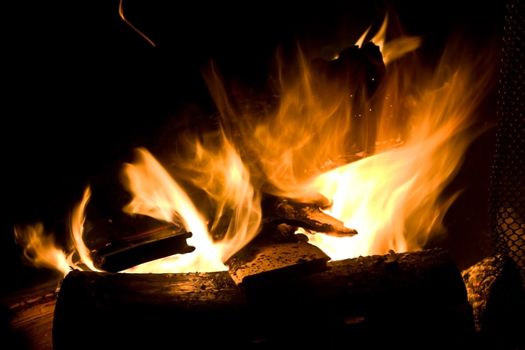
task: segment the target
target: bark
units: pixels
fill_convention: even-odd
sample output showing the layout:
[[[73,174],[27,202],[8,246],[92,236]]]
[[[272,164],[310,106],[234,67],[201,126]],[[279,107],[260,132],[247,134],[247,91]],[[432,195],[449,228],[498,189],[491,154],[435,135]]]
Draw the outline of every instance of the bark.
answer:
[[[179,347],[183,345],[200,346],[240,346],[244,347],[307,346],[317,345],[329,348],[352,344],[365,344],[371,346],[394,342],[398,339],[431,339],[431,344],[456,345],[470,336],[473,329],[473,323],[464,285],[459,272],[446,253],[439,250],[429,250],[421,252],[362,257],[329,263],[326,271],[284,280],[264,280],[258,283],[237,287],[227,272],[179,274],[117,274],[73,271],[63,282],[56,307],[53,332],[55,350],[68,349],[119,348],[143,346],[149,348]]]

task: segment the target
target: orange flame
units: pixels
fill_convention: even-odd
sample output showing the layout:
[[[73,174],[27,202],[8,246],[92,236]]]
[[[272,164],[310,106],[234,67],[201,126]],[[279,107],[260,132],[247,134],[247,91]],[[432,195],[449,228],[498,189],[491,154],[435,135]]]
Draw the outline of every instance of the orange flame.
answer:
[[[225,261],[255,237],[258,232],[261,220],[260,193],[253,188],[249,170],[232,144],[226,137],[223,132],[214,133],[209,133],[203,136],[201,141],[195,141],[194,152],[189,153],[191,159],[181,159],[177,160],[183,167],[179,176],[184,177],[196,187],[205,191],[213,204],[214,208],[208,215],[212,220],[210,232],[220,242],[222,260]]]
[[[44,227],[42,223],[39,223],[23,227],[15,226],[15,238],[18,244],[22,246],[24,258],[34,266],[58,270],[60,272],[65,276],[71,270],[66,259],[66,253],[56,245],[53,235],[47,234],[44,231]]]
[[[214,247],[203,217],[197,210],[191,200],[186,193],[151,154],[145,149],[141,148],[136,151],[137,159],[136,163],[124,165],[123,173],[126,179],[125,186],[134,196],[132,200],[124,209],[126,213],[147,215],[157,219],[169,222],[182,222],[187,231],[192,232],[192,238],[188,239],[188,243],[195,246],[196,250],[192,253],[174,256],[143,264],[131,269],[127,272],[195,272],[224,270],[225,266],[221,262],[218,247]]]
[[[441,198],[442,190],[458,169],[466,149],[474,136],[466,131],[472,121],[474,111],[487,89],[489,78],[488,70],[484,76],[471,70],[479,64],[461,65],[455,73],[449,73],[449,63],[445,60],[431,78],[424,80],[413,79],[421,89],[418,95],[405,100],[406,106],[393,106],[394,101],[385,98],[385,107],[382,112],[383,133],[388,134],[385,125],[392,129],[388,111],[401,111],[408,122],[405,139],[401,146],[335,169],[320,175],[310,184],[313,188],[332,200],[333,205],[328,212],[344,222],[346,226],[356,228],[360,234],[351,238],[337,238],[319,235],[311,236],[311,241],[334,259],[339,259],[372,254],[383,254],[391,250],[399,251],[416,250],[422,248],[430,236],[445,232],[440,222],[457,195]],[[400,95],[398,79],[388,82],[386,97]]]
[[[378,31],[370,41],[379,47],[380,51],[383,53],[388,25],[388,14],[386,14],[379,30]]]
[[[129,271],[132,272],[192,272],[226,270],[223,262],[254,238],[258,231],[261,218],[260,197],[251,184],[249,173],[235,149],[222,132],[218,135],[206,134],[203,142],[193,141],[192,151],[187,154],[187,159],[179,159],[180,168],[177,176],[205,191],[209,200],[213,202],[214,210],[208,212],[206,221],[202,214],[198,212],[189,196],[146,149],[137,150],[138,160],[135,164],[126,164],[123,172],[126,178],[126,186],[134,196],[132,200],[123,210],[129,214],[138,213],[166,221],[181,220],[184,226],[194,236],[187,241],[197,248],[191,253],[167,258],[144,264]],[[211,219],[210,233],[206,224]],[[211,236],[217,237],[217,242],[212,241]]]
[[[334,259],[420,249],[433,236],[443,232],[442,219],[455,196],[442,197],[442,191],[460,166],[465,150],[474,136],[468,132],[476,108],[486,92],[491,72],[485,61],[460,61],[461,52],[454,49],[454,55],[446,54],[437,69],[427,72],[413,61],[384,66],[375,60],[372,64],[382,82],[372,80],[360,69],[345,68],[341,76],[330,76],[311,67],[307,58],[300,52],[297,65],[286,71],[282,62],[276,74],[279,98],[273,109],[245,101],[237,90],[233,100],[214,66],[205,77],[221,116],[221,130],[189,139],[183,152],[173,159],[175,165],[171,175],[145,148],[138,149],[136,162],[125,165],[123,170],[124,184],[134,198],[123,209],[128,215],[139,214],[182,225],[194,235],[187,241],[196,248],[194,252],[165,258],[139,265],[124,272],[199,272],[225,270],[224,262],[253,239],[259,232],[261,220],[261,196],[265,193],[315,203],[321,194],[333,202],[327,212],[359,232],[358,236],[341,238],[318,234],[310,236],[312,241]],[[88,187],[71,218],[71,232],[76,252],[82,264],[67,262],[64,253],[55,246],[50,236],[45,236],[41,225],[16,230],[17,239],[25,244],[24,254],[39,266],[53,267],[66,274],[70,266],[95,270],[83,238],[83,225],[90,191]],[[388,20],[387,16],[372,41],[380,47],[385,65],[419,47],[420,38],[404,37],[385,42]],[[373,59],[377,49],[368,45],[365,60]],[[368,34],[368,29],[357,42],[360,47]]]
[[[89,270],[96,271],[100,271],[95,267],[91,258],[89,250],[85,244],[83,237],[85,218],[85,211],[91,195],[90,187],[88,186],[84,191],[82,199],[73,210],[70,222],[70,234],[73,241],[75,250],[77,253],[81,263],[85,265]],[[77,263],[73,262],[73,252],[69,257],[69,263],[77,268],[82,269]]]
[[[18,244],[24,248],[24,256],[30,263],[36,267],[43,267],[61,272],[65,276],[73,269],[99,271],[93,264],[89,251],[83,239],[85,216],[85,210],[90,198],[91,192],[88,186],[84,192],[81,200],[73,211],[70,220],[70,236],[73,243],[73,248],[65,251],[57,246],[53,234],[46,234],[42,223],[27,226],[23,228],[15,225],[15,238]]]
[[[469,104],[472,100],[464,97],[471,95],[471,79],[458,71],[442,88],[424,93],[408,112],[410,118],[414,123],[412,132],[403,146],[338,168],[321,175],[314,180],[313,187],[327,197],[333,199],[333,206],[328,212],[343,221],[347,226],[356,228],[360,234],[352,239],[337,239],[316,235],[311,239],[333,258],[338,259],[352,256],[384,253],[391,249],[398,251],[414,250],[423,247],[430,234],[441,232],[441,220],[453,198],[440,202],[440,193],[456,170],[470,141],[469,137],[459,134],[465,129],[467,120],[472,108]]]
[[[319,235],[312,236],[312,241],[336,260],[361,255],[386,253],[391,249],[398,251],[414,250],[423,247],[429,237],[442,232],[441,220],[455,197],[441,198],[441,192],[456,171],[473,136],[466,131],[471,124],[474,111],[487,89],[491,70],[482,62],[462,62],[458,59],[460,51],[454,49],[454,56],[447,54],[436,71],[428,73],[410,63],[404,71],[400,65],[389,69],[375,96],[366,96],[355,104],[338,82],[319,78],[301,54],[299,77],[291,83],[283,71],[279,71],[281,86],[279,104],[274,113],[262,114],[238,101],[232,101],[215,70],[208,75],[208,83],[227,129],[235,143],[246,152],[251,174],[261,186],[261,191],[308,201],[320,193],[334,202],[329,213],[360,232],[357,236],[344,238]],[[359,118],[377,118],[376,148],[383,150],[377,155],[322,173],[322,169],[342,164],[337,158],[347,155],[353,128]],[[413,44],[401,44],[390,46],[390,57],[400,58]],[[370,130],[362,129],[359,133],[365,133]]]

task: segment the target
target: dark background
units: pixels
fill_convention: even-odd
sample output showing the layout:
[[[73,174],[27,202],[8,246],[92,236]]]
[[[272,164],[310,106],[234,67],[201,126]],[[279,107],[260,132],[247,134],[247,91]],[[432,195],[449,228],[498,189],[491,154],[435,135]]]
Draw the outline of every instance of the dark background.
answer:
[[[226,75],[258,83],[265,78],[277,46],[291,46],[297,41],[314,52],[352,42],[372,23],[379,25],[387,8],[393,10],[408,33],[423,36],[424,44],[418,52],[424,62],[433,63],[450,35],[461,33],[468,44],[482,53],[501,37],[504,5],[502,1],[353,1],[250,1],[238,5],[237,1],[203,2],[125,1],[127,18],[158,44],[154,49],[118,18],[118,1],[103,0],[27,2],[3,6],[2,54],[2,115],[0,131],[3,177],[0,198],[3,203],[0,231],[0,261],[2,273],[0,296],[32,285],[49,277],[49,273],[25,266],[21,260],[21,250],[14,244],[12,227],[16,223],[43,221],[51,229],[62,233],[64,219],[75,202],[79,200],[85,185],[116,170],[128,157],[133,146],[146,146],[154,151],[162,148],[162,140],[181,115],[196,105],[203,115],[212,112],[213,108],[201,76],[201,69],[213,58]],[[488,252],[486,207],[493,132],[490,128],[470,147],[465,165],[450,189],[467,188],[446,218],[452,233],[444,244],[463,268]],[[479,125],[491,125],[495,122],[494,95],[489,95]]]

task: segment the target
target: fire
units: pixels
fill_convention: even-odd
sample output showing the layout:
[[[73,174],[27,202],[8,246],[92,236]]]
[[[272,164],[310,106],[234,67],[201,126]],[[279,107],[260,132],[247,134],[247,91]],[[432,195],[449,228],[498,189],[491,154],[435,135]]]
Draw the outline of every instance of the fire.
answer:
[[[193,148],[190,143],[188,155],[176,160],[177,164],[182,164],[180,176],[185,178],[196,187],[205,191],[214,208],[208,212],[208,216],[211,221],[211,233],[220,243],[222,260],[225,261],[252,240],[258,232],[261,219],[260,194],[254,187],[248,167],[244,163],[238,151],[226,137],[223,131],[207,133],[200,141],[195,141]]]
[[[474,136],[470,129],[475,111],[488,88],[491,72],[489,58],[483,56],[469,62],[458,48],[446,52],[437,69],[430,72],[415,64],[415,60],[407,59],[407,65],[389,65],[382,83],[373,91],[359,91],[360,87],[369,83],[358,74],[349,80],[327,79],[313,68],[303,55],[299,54],[299,72],[291,72],[300,78],[293,80],[282,70],[278,71],[280,100],[274,113],[260,113],[230,98],[221,79],[213,68],[208,75],[208,84],[221,113],[223,123],[230,130],[231,138],[245,150],[252,175],[261,183],[260,191],[311,202],[319,192],[332,201],[332,207],[327,212],[359,232],[355,237],[332,237],[320,234],[311,235],[310,240],[334,259],[340,259],[372,254],[384,254],[391,250],[401,252],[423,248],[430,237],[444,233],[441,220],[458,194],[444,198],[442,191],[458,169],[466,149]],[[384,43],[386,18],[379,33],[374,38],[391,62],[418,47],[420,40],[415,37],[406,37]],[[374,155],[365,147],[371,138],[374,143]],[[344,159],[362,159],[346,165]],[[364,138],[360,141],[350,139],[356,135]],[[366,124],[367,118],[376,124]],[[357,90],[345,88],[357,86]]]
[[[328,198],[333,199],[333,206],[328,212],[344,222],[346,226],[356,228],[360,234],[352,239],[344,238],[335,240],[331,237],[318,235],[312,236],[312,241],[333,258],[338,259],[353,256],[385,253],[390,249],[400,252],[422,248],[430,235],[442,232],[441,220],[455,197],[440,200],[440,193],[457,169],[471,138],[462,133],[468,125],[467,121],[471,111],[470,99],[465,100],[465,96],[469,96],[471,87],[469,78],[458,72],[442,88],[424,93],[408,112],[409,118],[415,125],[402,146],[338,168],[318,176],[313,182],[312,186]]]
[[[15,226],[15,238],[18,244],[24,248],[24,256],[30,263],[36,267],[43,267],[56,270],[60,272],[65,276],[73,269],[99,271],[93,264],[89,250],[85,244],[83,237],[85,217],[85,211],[91,195],[91,191],[88,185],[85,190],[81,200],[73,210],[70,217],[69,226],[70,230],[69,235],[70,239],[73,243],[72,248],[64,249],[60,248],[56,243],[53,234],[45,232],[44,226],[41,222],[23,227]]]
[[[386,16],[380,29],[370,42],[366,40],[370,28],[359,38],[356,46],[345,51],[333,60],[315,64],[299,51],[297,65],[287,69],[281,58],[275,77],[278,98],[271,101],[263,100],[267,108],[242,97],[242,91],[235,90],[235,100],[214,65],[205,76],[209,89],[220,113],[220,127],[218,131],[187,137],[181,151],[171,158],[169,171],[144,148],[138,148],[136,162],[125,164],[122,172],[125,186],[134,197],[123,209],[127,215],[142,214],[164,221],[180,224],[193,235],[187,242],[196,248],[194,252],[148,262],[125,271],[137,273],[216,271],[226,269],[224,262],[251,241],[259,232],[262,217],[261,200],[266,193],[305,202],[315,202],[322,195],[333,203],[327,212],[360,233],[354,237],[333,237],[312,233],[309,238],[333,259],[421,249],[431,236],[443,233],[442,219],[455,196],[443,197],[442,191],[457,170],[474,135],[469,131],[475,111],[487,89],[491,71],[483,56],[466,61],[458,49],[446,53],[437,68],[427,72],[414,58],[406,57],[404,62],[394,62],[421,45],[418,37],[403,37],[386,41],[388,21]],[[15,230],[17,238],[25,247],[24,254],[38,266],[53,267],[65,274],[73,267],[96,270],[83,239],[85,211],[90,195],[89,187],[71,217],[71,230],[74,250],[81,263],[65,260],[66,253],[56,247],[51,237],[44,235],[42,225]]]
[[[203,217],[198,211],[187,194],[151,154],[145,149],[137,149],[137,162],[125,165],[123,171],[126,187],[134,195],[133,199],[124,209],[126,213],[147,215],[157,219],[169,222],[182,222],[187,231],[192,232],[193,236],[187,241],[196,248],[194,253],[174,256],[143,264],[129,270],[128,272],[185,272],[226,270],[221,261],[219,247],[214,246]]]
[[[43,267],[51,269],[55,269],[60,272],[65,276],[70,271],[65,252],[57,246],[53,236],[45,233],[43,223],[38,223],[36,224],[23,227],[15,226],[15,238],[18,244],[22,246],[24,258],[34,266],[37,267]]]
[[[81,263],[85,265],[89,270],[96,271],[100,271],[94,266],[89,250],[85,244],[83,239],[85,218],[85,211],[91,195],[90,187],[88,186],[84,191],[82,199],[74,209],[71,215],[70,224],[70,234],[76,251]],[[73,260],[74,252],[70,254],[70,264],[82,270]]]
[[[200,213],[188,195],[146,149],[137,149],[138,161],[133,164],[126,164],[123,171],[127,187],[134,196],[132,201],[124,208],[125,212],[132,214],[137,213],[150,216],[165,221],[181,221],[188,232],[192,232],[193,236],[187,241],[197,249],[190,254],[178,255],[141,265],[128,272],[176,272],[217,271],[226,269],[224,262],[257,235],[261,218],[260,199],[250,182],[249,173],[232,144],[221,134],[207,134],[203,142],[193,141],[186,156],[178,160],[180,166],[176,175],[200,189],[205,191],[208,200],[212,202],[214,209],[204,214]],[[213,237],[217,237],[218,242],[214,242]]]

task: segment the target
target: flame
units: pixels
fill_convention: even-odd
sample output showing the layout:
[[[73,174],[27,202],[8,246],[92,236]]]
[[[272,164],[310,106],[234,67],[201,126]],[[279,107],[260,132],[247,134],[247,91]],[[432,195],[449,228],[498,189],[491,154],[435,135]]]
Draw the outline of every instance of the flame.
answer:
[[[365,40],[371,28],[371,26],[369,26],[362,34],[355,43],[355,46],[360,47],[362,47]]]
[[[386,65],[400,58],[406,54],[410,52],[414,51],[420,46],[422,41],[420,37],[414,36],[404,36],[399,38],[395,39],[384,44],[382,51],[383,56],[383,60]]]
[[[124,166],[123,173],[126,180],[125,185],[134,196],[132,200],[124,209],[125,213],[147,215],[157,219],[169,222],[182,222],[186,230],[193,233],[192,238],[188,239],[188,243],[196,247],[195,252],[182,255],[177,255],[139,265],[127,272],[187,272],[216,271],[226,269],[220,260],[219,247],[215,247],[209,235],[205,221],[187,194],[154,157],[144,147],[136,150],[137,159],[135,163],[129,163]]]
[[[443,233],[442,218],[457,195],[442,197],[442,191],[458,169],[466,149],[474,135],[467,131],[474,117],[474,112],[487,90],[491,71],[488,67],[489,62],[461,60],[461,50],[455,49],[445,53],[442,61],[434,71],[426,71],[413,60],[406,65],[390,66],[381,85],[371,93],[364,92],[358,100],[349,86],[363,86],[367,83],[360,75],[350,76],[350,80],[326,79],[311,68],[303,55],[299,54],[299,72],[293,72],[298,78],[292,81],[282,68],[277,74],[280,83],[279,102],[274,111],[261,113],[241,100],[231,98],[221,78],[213,66],[207,77],[209,86],[229,136],[245,153],[246,162],[261,191],[304,201],[312,201],[319,192],[334,203],[328,212],[359,232],[355,237],[331,237],[320,234],[312,235],[310,240],[334,259],[339,259],[371,254],[383,254],[391,250],[400,252],[422,248],[430,237]],[[374,140],[377,153],[361,160],[326,171],[342,163],[352,155],[354,159],[368,155],[366,149],[357,147],[352,137],[356,136]],[[390,46],[390,57],[400,58],[411,47],[418,46],[419,39],[406,39]],[[381,30],[385,32],[386,18]]]
[[[187,181],[206,192],[208,197],[213,203],[214,209],[207,215],[212,219],[210,233],[220,241],[222,260],[225,261],[255,237],[258,232],[261,219],[260,194],[253,186],[249,170],[232,144],[227,138],[222,130],[215,133],[211,132],[206,134],[201,141],[194,141],[195,145],[190,153],[191,161],[180,159],[176,161],[183,165],[181,176],[185,177]]]
[[[378,31],[370,41],[379,47],[380,50],[383,54],[388,25],[388,14],[386,14],[379,30]]]
[[[91,258],[89,250],[85,244],[83,237],[85,218],[85,211],[91,195],[91,190],[88,185],[84,191],[81,201],[78,204],[72,211],[70,223],[70,234],[73,241],[75,250],[77,253],[81,263],[85,265],[89,270],[96,271],[100,271],[95,267]],[[69,263],[77,268],[82,269],[77,263],[73,262],[73,252],[69,258]]]
[[[310,236],[312,241],[335,260],[362,255],[383,254],[391,250],[400,252],[421,249],[430,237],[444,232],[441,221],[457,194],[445,198],[441,196],[443,189],[457,171],[467,147],[473,138],[472,133],[465,132],[472,121],[473,112],[487,89],[488,76],[475,75],[473,70],[464,65],[454,73],[448,73],[448,62],[443,62],[431,80],[421,80],[422,93],[416,98],[411,98],[408,108],[403,110],[410,125],[407,136],[402,145],[356,162],[342,166],[318,176],[311,184],[313,188],[332,200],[334,205],[327,212],[343,221],[346,226],[356,228],[360,234],[352,238],[337,238],[319,235]],[[400,88],[397,80],[389,83],[387,90]]]
[[[233,142],[242,146],[245,164],[249,168],[253,183],[257,184],[261,191],[292,198],[301,199],[316,196],[303,183],[322,167],[324,163],[344,145],[345,133],[349,123],[343,103],[344,96],[336,95],[334,87],[327,86],[325,91],[314,90],[312,78],[305,58],[301,55],[300,60],[301,71],[297,81],[290,82],[283,71],[279,71],[280,82],[282,86],[279,104],[274,113],[260,115],[251,111],[238,110],[230,99],[214,66],[207,76],[208,84],[222,117],[221,121]],[[328,99],[329,95],[337,97]]]
[[[487,89],[492,72],[485,54],[474,60],[456,48],[444,54],[442,63],[428,71],[410,56],[403,62],[387,65],[420,46],[420,38],[407,36],[386,42],[388,19],[387,15],[378,32],[371,40],[377,47],[366,41],[369,27],[354,46],[322,67],[313,66],[301,51],[298,55],[298,63],[286,69],[282,58],[278,57],[275,99],[263,101],[264,108],[250,97],[243,97],[243,90],[228,87],[213,64],[204,76],[220,114],[219,131],[185,137],[180,151],[170,159],[170,172],[144,148],[137,149],[135,162],[125,164],[122,172],[125,186],[134,197],[122,210],[129,215],[139,214],[182,225],[192,236],[187,243],[197,248],[191,253],[176,255],[139,265],[124,272],[144,273],[217,271],[227,269],[223,263],[252,240],[259,233],[262,213],[261,198],[266,194],[286,197],[297,201],[318,203],[321,194],[333,203],[326,212],[359,231],[358,236],[341,238],[316,234],[309,238],[333,259],[420,249],[433,237],[443,233],[442,219],[457,195],[443,196],[443,190],[459,167],[466,149],[474,136],[470,129],[476,110]],[[66,274],[70,266],[95,270],[83,238],[83,228],[90,191],[89,186],[71,216],[71,233],[76,254],[81,263],[65,260],[65,253],[54,245],[52,238],[43,234],[43,225],[16,230],[17,239],[25,244],[24,254],[39,266],[53,267]]]
[[[43,223],[37,223],[37,224],[25,226],[26,227],[15,226],[15,238],[18,244],[22,246],[24,258],[34,266],[54,269],[60,272],[65,276],[71,270],[66,259],[66,253],[56,245],[53,235],[45,233]]]
[[[388,14],[387,12],[379,29],[370,41],[372,43],[378,46],[380,51],[382,54],[384,64],[387,65],[420,47],[422,41],[420,37],[416,36],[400,36],[389,41],[386,40],[389,20]],[[370,25],[363,33],[356,42],[355,46],[362,47],[371,28]]]
[[[43,267],[56,270],[62,273],[65,277],[72,269],[99,271],[93,264],[89,251],[84,241],[83,237],[85,217],[85,212],[91,193],[89,185],[84,191],[82,199],[75,207],[72,212],[70,220],[70,236],[73,243],[72,249],[62,250],[56,243],[53,234],[45,234],[44,225],[40,222],[33,225],[29,225],[22,228],[17,225],[14,229],[16,242],[24,249],[23,253],[25,258],[35,267]]]
[[[205,216],[199,212],[188,195],[149,152],[144,149],[137,150],[138,160],[133,164],[126,164],[123,172],[126,178],[126,186],[134,196],[132,200],[123,210],[129,214],[138,213],[166,221],[176,221],[181,220],[184,226],[194,236],[187,242],[197,248],[192,253],[175,256],[144,264],[130,270],[129,272],[193,272],[226,270],[223,262],[240,249],[256,236],[261,219],[260,196],[251,185],[249,173],[236,150],[222,132],[218,134],[207,134],[203,141],[191,141],[190,150],[183,159],[178,159],[179,169],[177,176],[205,191],[207,197],[213,204],[214,210],[210,210]],[[212,221],[208,232],[207,221]],[[218,238],[215,243],[211,236]]]

